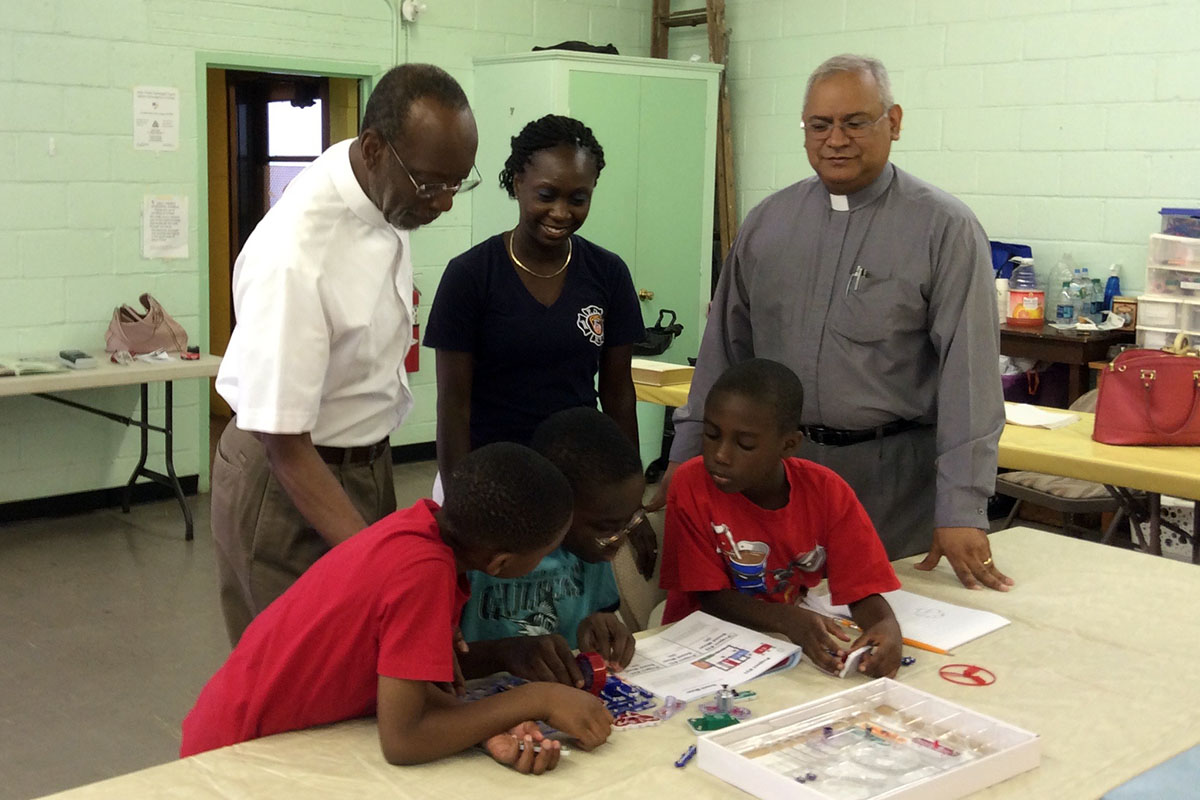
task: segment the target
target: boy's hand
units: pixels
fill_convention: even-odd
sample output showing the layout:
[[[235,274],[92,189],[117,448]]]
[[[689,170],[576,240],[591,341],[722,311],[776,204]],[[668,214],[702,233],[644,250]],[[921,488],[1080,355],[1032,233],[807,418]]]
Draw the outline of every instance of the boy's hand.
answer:
[[[579,625],[577,631],[577,639],[580,651],[595,651],[606,661],[610,671],[614,672],[627,666],[632,659],[635,649],[635,640],[627,628],[613,613],[597,612],[585,618]]]
[[[483,743],[484,749],[493,759],[502,764],[511,766],[520,773],[539,775],[556,767],[561,754],[561,745],[557,740],[546,739],[536,722],[526,721],[506,732],[491,737]]]
[[[505,670],[516,676],[533,681],[543,681],[559,683],[578,688],[583,687],[583,677],[571,649],[562,635],[554,634],[541,636],[524,636],[510,637],[495,641]]]
[[[590,750],[605,742],[611,732],[612,716],[599,698],[581,690],[559,684],[538,683],[535,690],[541,693],[541,707],[546,710],[544,719],[551,726],[573,737],[583,749]]]
[[[836,674],[841,668],[845,658],[851,648],[842,648],[835,639],[847,643],[851,638],[836,621],[808,609],[790,608],[793,623],[784,632],[793,643],[800,645],[804,653],[819,669]]]
[[[900,630],[894,619],[880,621],[867,629],[849,646],[849,650],[870,645],[874,647],[872,651],[864,655],[858,666],[858,671],[873,677],[895,677],[900,666],[902,639]]]

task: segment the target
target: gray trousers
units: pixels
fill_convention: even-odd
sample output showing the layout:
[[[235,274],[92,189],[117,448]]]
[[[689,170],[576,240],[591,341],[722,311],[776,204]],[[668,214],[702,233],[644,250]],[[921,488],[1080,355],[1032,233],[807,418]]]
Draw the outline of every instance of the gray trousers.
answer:
[[[231,643],[235,645],[253,618],[282,593],[318,559],[330,549],[325,541],[304,519],[269,468],[264,446],[253,434],[240,430],[232,420],[226,427],[218,444],[212,470],[211,523],[218,575],[221,605]],[[387,450],[372,462],[344,465],[327,465],[369,525],[396,510],[391,458]]]
[[[805,439],[796,455],[831,468],[853,488],[878,532],[891,560],[929,551],[932,543],[936,486],[936,427],[914,429],[884,438],[842,447],[819,445]]]

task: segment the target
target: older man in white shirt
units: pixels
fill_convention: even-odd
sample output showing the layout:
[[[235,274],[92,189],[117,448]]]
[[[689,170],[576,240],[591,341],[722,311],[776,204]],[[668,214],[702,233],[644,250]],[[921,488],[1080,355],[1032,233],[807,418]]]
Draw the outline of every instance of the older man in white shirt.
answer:
[[[411,64],[394,68],[381,79],[367,103],[359,137],[333,145],[296,178],[250,236],[236,262],[232,281],[237,323],[215,386],[236,413],[221,437],[213,467],[212,521],[223,611],[231,641],[235,644],[250,621],[328,549],[396,509],[388,438],[413,406],[402,361],[412,342],[412,269],[408,231],[430,222],[452,206],[454,195],[479,184],[474,162],[478,139],[474,119],[462,88],[444,71],[429,65]]]

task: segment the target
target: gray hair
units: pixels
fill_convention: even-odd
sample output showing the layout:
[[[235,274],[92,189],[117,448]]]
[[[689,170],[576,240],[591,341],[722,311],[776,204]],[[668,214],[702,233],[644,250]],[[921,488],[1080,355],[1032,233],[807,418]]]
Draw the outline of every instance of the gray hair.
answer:
[[[807,81],[803,105],[807,106],[810,93],[815,83],[835,74],[845,72],[855,72],[871,76],[879,90],[879,96],[886,110],[892,107],[894,103],[889,76],[886,68],[880,60],[871,57],[849,54],[842,54],[828,59],[816,68]]]

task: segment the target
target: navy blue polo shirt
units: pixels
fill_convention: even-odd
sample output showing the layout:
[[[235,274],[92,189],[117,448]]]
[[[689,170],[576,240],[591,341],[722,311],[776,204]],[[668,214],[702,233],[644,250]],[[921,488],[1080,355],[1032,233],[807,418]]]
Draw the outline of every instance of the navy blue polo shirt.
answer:
[[[572,236],[573,253],[560,296],[549,308],[542,305],[526,290],[508,256],[502,235],[495,235],[452,260],[445,270],[432,307],[423,344],[436,349],[469,352],[475,357],[471,399],[471,448],[500,440],[528,444],[537,425],[548,416],[566,408],[597,405],[596,377],[603,348],[629,345],[644,338],[644,325],[629,270],[617,255],[578,236]]]

